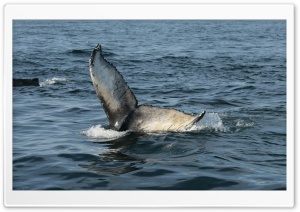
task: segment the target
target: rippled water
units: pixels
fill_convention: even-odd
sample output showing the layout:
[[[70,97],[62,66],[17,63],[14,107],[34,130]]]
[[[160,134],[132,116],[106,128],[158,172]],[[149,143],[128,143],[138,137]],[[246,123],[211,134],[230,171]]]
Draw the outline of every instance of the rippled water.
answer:
[[[15,20],[13,24],[13,77],[18,78],[40,78],[40,87],[13,87],[13,189],[20,190],[157,190],[286,190],[286,21],[280,21],[31,21]],[[207,114],[197,125],[187,132],[175,133],[157,133],[145,134],[133,132],[119,132],[109,129],[108,121],[94,90],[89,73],[88,62],[91,53],[97,42],[101,44],[106,58],[118,68],[140,103],[176,109],[196,114],[206,110]]]

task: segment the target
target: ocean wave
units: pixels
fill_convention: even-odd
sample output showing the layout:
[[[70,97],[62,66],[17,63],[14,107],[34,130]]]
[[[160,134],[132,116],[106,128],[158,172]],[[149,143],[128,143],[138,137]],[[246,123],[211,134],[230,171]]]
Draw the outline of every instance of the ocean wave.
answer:
[[[71,55],[78,56],[89,55],[92,53],[91,49],[72,49],[74,50],[69,50],[67,53]],[[103,54],[105,57],[109,56],[113,56],[118,55],[112,52],[105,51]]]
[[[176,60],[174,61],[183,60],[190,60],[190,57],[186,56],[181,56],[169,55],[165,55],[167,56],[163,56],[157,59],[162,60]]]
[[[128,133],[128,131],[123,131],[121,132],[109,129],[106,129],[100,125],[95,125],[97,126],[93,126],[86,130],[80,132],[80,134],[86,135],[87,136],[93,138],[103,139],[103,141],[113,140],[118,138],[122,137]]]
[[[22,66],[26,65],[38,67],[38,66],[42,66],[42,64],[36,60],[32,59],[13,59],[13,64],[14,66],[18,65],[22,65]]]
[[[44,87],[45,86],[54,84],[68,81],[67,79],[63,78],[59,78],[53,77],[52,79],[48,79],[45,81],[41,83],[40,84],[41,87]]]
[[[218,114],[219,113],[206,113],[203,118],[189,129],[188,131],[194,131],[211,130],[220,132],[224,132],[228,131],[228,128],[224,126],[222,120]]]
[[[69,51],[68,52],[68,53],[77,55],[81,55],[84,54],[82,55],[91,54],[91,50],[89,49],[74,49]]]
[[[256,86],[250,85],[245,85],[247,86],[242,86],[234,88],[231,90],[233,91],[248,90],[255,90],[256,88]]]
[[[225,100],[226,99],[221,99],[217,98],[210,101],[206,101],[211,105],[218,105],[216,106],[224,105],[235,106],[237,105],[233,103]]]

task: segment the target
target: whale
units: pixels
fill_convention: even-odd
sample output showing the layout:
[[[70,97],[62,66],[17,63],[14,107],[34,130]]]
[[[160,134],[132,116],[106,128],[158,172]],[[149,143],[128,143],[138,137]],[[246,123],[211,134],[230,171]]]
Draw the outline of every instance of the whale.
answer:
[[[153,132],[171,131],[172,132],[182,132],[188,130],[203,118],[206,112],[204,111],[198,115],[189,114],[175,109],[165,108],[144,104],[138,104],[138,101],[121,74],[114,65],[104,58],[101,45],[99,43],[93,50],[89,62],[89,68],[90,74],[94,88],[104,110],[109,121],[110,128],[117,131]]]

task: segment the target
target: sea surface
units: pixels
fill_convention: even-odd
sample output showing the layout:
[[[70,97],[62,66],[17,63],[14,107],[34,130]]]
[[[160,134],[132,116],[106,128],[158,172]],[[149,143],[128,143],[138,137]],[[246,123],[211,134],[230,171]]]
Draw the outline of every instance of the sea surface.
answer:
[[[13,78],[39,78],[41,86],[13,87],[13,190],[286,190],[286,21],[256,20],[109,20],[102,21],[92,20],[78,21],[56,20],[14,20],[13,25]],[[98,43],[101,44],[105,58],[116,66],[140,103],[168,108],[173,108],[196,115],[206,110],[204,118],[189,130],[185,132],[157,132],[153,133],[119,132],[110,129],[108,120],[92,85],[88,64],[92,50]]]

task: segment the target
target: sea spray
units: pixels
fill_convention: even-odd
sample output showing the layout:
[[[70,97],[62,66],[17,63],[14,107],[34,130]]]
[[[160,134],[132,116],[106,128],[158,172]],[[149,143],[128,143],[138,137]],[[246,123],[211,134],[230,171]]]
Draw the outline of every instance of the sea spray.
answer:
[[[68,80],[64,78],[60,78],[54,77],[52,79],[48,79],[45,81],[41,83],[40,84],[41,88],[42,87],[49,85],[55,84],[60,82],[64,82]]]
[[[94,138],[104,139],[105,141],[110,140],[116,139],[122,137],[127,134],[128,131],[123,131],[121,132],[110,129],[106,129],[100,125],[95,125],[86,130],[81,132],[81,134],[83,134],[89,137]]]
[[[223,124],[222,120],[218,114],[219,113],[206,113],[204,117],[198,122],[189,129],[188,131],[194,131],[209,130],[225,132],[227,131],[227,129]]]

